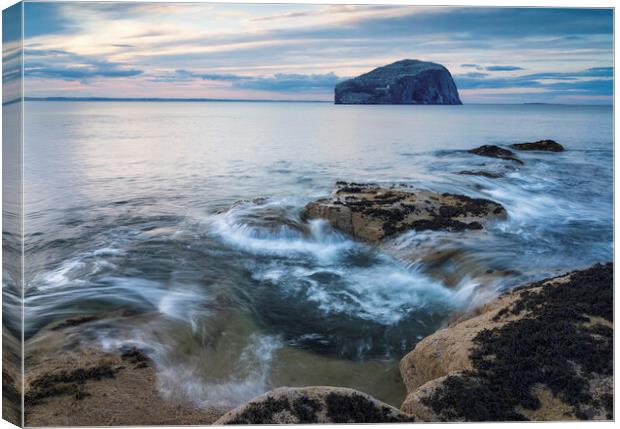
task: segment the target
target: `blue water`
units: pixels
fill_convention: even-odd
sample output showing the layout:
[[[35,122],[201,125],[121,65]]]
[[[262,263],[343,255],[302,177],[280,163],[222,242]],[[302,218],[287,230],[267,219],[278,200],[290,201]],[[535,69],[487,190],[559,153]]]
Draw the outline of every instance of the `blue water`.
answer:
[[[612,259],[613,157],[612,107],[531,105],[515,106],[337,106],[321,103],[26,102],[25,111],[26,336],[31,337],[51,322],[73,315],[96,314],[105,320],[83,329],[87,338],[105,349],[131,343],[146,347],[155,361],[162,394],[173,399],[228,407],[278,385],[328,384],[355,387],[397,405],[405,393],[397,371],[398,360],[423,337],[435,331],[453,310],[466,310],[517,284]],[[376,248],[354,241],[321,222],[304,223],[298,215],[306,202],[327,195],[337,180],[399,184],[496,200],[508,210],[508,219],[491,224],[482,233],[408,232]],[[465,151],[483,144],[506,145],[545,138],[555,139],[568,149],[562,153],[518,153],[525,165],[470,154]],[[463,170],[483,170],[504,173],[500,179],[455,174]]]

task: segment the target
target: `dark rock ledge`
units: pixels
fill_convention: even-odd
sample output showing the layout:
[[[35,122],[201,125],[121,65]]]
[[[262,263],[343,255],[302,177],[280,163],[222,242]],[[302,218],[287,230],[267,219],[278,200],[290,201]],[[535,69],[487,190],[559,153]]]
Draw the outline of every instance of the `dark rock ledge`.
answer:
[[[560,152],[564,151],[564,147],[560,144],[553,140],[545,139],[547,140],[540,140],[535,142],[521,143],[512,144],[511,147],[514,149],[524,151],[539,151]]]
[[[513,152],[495,145],[484,145],[477,148],[469,150],[468,152],[480,156],[496,158],[513,161],[519,164],[523,164],[523,161],[517,158]]]

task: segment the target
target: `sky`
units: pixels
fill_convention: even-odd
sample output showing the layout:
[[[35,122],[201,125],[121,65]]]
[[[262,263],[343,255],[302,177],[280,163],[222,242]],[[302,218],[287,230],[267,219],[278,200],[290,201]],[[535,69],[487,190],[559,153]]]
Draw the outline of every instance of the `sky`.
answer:
[[[54,3],[30,2],[25,4],[24,33],[25,92],[27,97],[104,97],[207,98],[274,100],[333,100],[333,86],[340,81],[405,58],[437,62],[445,66],[452,73],[464,103],[512,103],[535,102],[587,104],[611,104],[613,95],[613,13],[611,9],[503,8],[270,4]]]

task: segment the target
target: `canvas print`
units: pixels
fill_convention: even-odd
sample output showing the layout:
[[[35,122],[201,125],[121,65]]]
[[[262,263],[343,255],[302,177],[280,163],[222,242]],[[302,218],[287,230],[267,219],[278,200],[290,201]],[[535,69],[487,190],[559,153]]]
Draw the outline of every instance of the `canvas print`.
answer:
[[[3,10],[3,309],[2,418],[20,426],[70,426],[613,420],[613,8],[432,7],[395,5],[78,2],[23,1]]]

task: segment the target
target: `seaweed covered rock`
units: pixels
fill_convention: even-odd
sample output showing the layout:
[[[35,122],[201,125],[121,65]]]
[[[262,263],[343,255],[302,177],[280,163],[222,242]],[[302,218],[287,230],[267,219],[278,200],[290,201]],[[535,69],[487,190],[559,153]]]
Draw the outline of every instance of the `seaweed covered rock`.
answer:
[[[613,419],[613,265],[609,263],[518,288],[501,296],[493,302],[424,339],[401,361],[400,368],[408,393],[400,409],[426,421],[505,421],[524,420]]]
[[[553,140],[546,139],[534,142],[522,143],[512,144],[511,147],[518,150],[527,151],[541,151],[560,152],[564,151],[564,147],[560,144]]]
[[[338,182],[330,198],[321,199],[307,204],[302,214],[304,219],[313,219],[322,218],[327,220],[335,227],[361,240],[375,242],[387,237],[412,229],[419,230],[442,230],[457,231],[482,229],[485,222],[490,219],[503,218],[507,215],[502,205],[489,200],[472,198],[466,196],[445,193],[441,194],[423,190],[404,191],[398,188],[387,188],[372,184],[365,184]]]
[[[405,59],[376,69],[352,79],[341,82],[335,88],[335,104],[441,104],[458,105],[462,104],[454,81],[450,73],[444,66],[435,63],[409,59]]]
[[[496,158],[513,161],[519,164],[523,164],[523,162],[517,158],[513,152],[495,145],[484,145],[477,148],[469,150],[468,152],[480,156]]]
[[[317,386],[299,388],[279,388],[266,393],[227,413],[214,423],[221,424],[299,424],[322,423],[368,423],[411,422],[414,418],[387,404],[383,403],[368,395],[352,389],[335,387]]]

